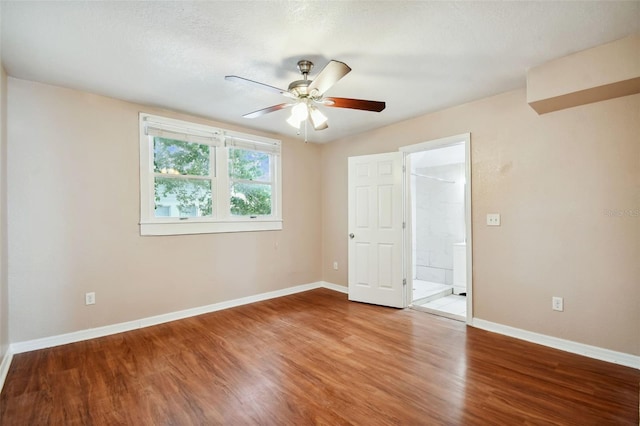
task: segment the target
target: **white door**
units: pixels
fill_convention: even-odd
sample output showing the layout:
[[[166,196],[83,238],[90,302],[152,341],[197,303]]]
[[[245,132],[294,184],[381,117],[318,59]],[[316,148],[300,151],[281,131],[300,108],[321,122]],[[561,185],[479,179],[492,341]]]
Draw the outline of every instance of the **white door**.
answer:
[[[406,306],[403,259],[403,161],[404,155],[401,151],[388,153],[353,157],[348,158],[348,199],[349,231],[348,257],[349,261],[348,282],[349,300],[393,307],[402,308]]]

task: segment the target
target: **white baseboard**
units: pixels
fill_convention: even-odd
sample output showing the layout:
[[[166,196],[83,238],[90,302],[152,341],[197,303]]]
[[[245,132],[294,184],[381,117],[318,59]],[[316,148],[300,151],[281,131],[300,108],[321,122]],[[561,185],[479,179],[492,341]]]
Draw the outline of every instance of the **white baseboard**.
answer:
[[[346,292],[346,287],[319,281],[313,283],[300,285],[223,302],[169,313],[111,325],[100,327],[54,336],[14,343],[10,345],[10,351],[15,354],[52,347],[91,339],[133,330],[208,313],[248,304],[302,292],[318,288],[327,288],[335,291]]]
[[[2,360],[0,363],[0,392],[2,391],[13,357],[13,353],[10,347],[9,347]]]
[[[640,369],[640,356],[633,355],[593,346],[524,330],[476,318],[473,318],[472,326],[485,330],[497,333],[568,352],[604,361],[618,364],[638,369]]]
[[[348,294],[348,287],[331,283],[323,281],[321,281],[321,287],[322,287],[339,292],[346,294]]]

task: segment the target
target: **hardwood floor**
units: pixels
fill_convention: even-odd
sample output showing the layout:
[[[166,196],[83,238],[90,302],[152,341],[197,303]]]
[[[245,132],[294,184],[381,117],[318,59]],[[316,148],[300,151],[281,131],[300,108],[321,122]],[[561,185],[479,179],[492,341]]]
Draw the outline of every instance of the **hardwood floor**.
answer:
[[[79,343],[15,355],[0,398],[0,425],[167,425],[220,424],[303,425],[307,424],[414,425],[552,424],[571,425],[638,424],[640,371],[547,348],[466,326],[459,322],[411,310],[399,310],[349,302],[344,294],[321,289]]]

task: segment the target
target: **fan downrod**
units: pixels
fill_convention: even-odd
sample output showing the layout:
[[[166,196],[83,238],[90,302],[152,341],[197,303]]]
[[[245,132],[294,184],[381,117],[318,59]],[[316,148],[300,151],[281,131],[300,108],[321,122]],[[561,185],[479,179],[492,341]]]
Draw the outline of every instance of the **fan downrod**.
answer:
[[[303,80],[298,80],[291,83],[288,88],[288,91],[294,95],[299,98],[306,98],[309,94],[307,88],[311,82],[308,78],[308,74],[312,69],[314,64],[310,61],[306,60],[301,60],[296,64],[299,70],[303,76]]]

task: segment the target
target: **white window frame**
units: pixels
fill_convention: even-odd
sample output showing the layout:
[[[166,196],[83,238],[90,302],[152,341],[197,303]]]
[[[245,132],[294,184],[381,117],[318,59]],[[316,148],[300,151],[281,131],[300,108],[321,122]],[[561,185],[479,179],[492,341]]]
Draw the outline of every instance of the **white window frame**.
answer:
[[[281,143],[279,140],[168,118],[140,112],[139,116],[140,168],[140,234],[144,236],[157,235],[172,235],[216,233],[281,230],[283,226],[282,215]],[[153,149],[153,135],[148,132],[191,142],[209,144],[215,151],[215,164],[211,164],[212,170],[211,178],[213,211],[211,217],[155,217]],[[232,216],[230,209],[230,181],[228,173],[228,147],[254,150],[271,154],[272,198],[272,211],[270,215],[247,216]]]

